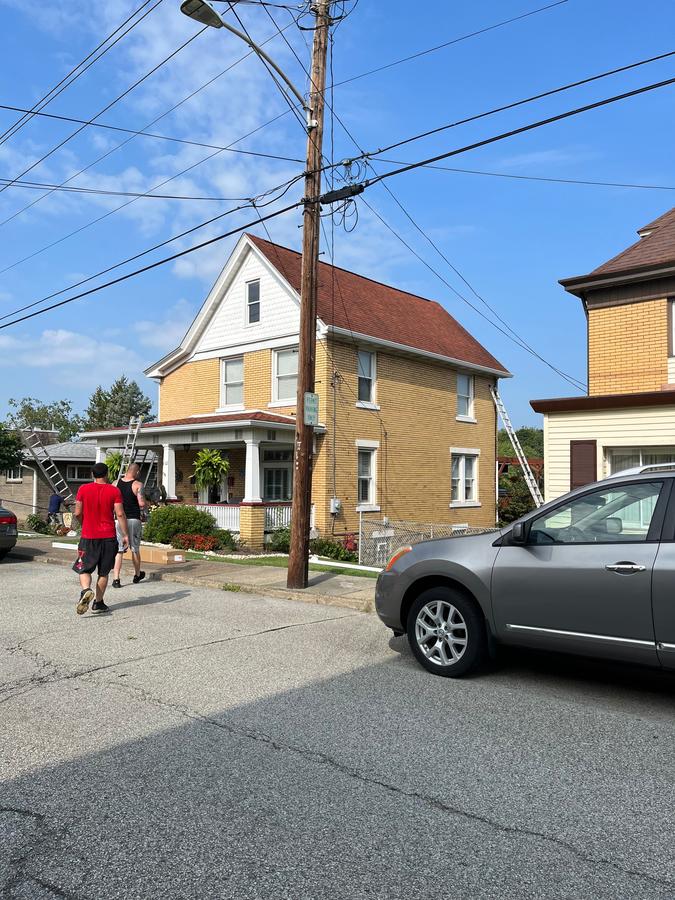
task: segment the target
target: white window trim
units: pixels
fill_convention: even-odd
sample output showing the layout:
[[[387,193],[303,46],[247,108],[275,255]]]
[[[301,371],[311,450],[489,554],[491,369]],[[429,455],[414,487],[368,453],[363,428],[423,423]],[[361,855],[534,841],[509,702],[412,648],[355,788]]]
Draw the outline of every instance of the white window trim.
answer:
[[[245,323],[245,327],[249,328],[254,328],[260,325],[262,321],[262,306],[261,283],[260,278],[251,278],[245,282]],[[259,288],[259,318],[257,322],[249,322],[249,308],[248,285],[256,282],[258,282]]]
[[[279,399],[278,394],[277,365],[277,358],[279,353],[290,350],[298,350],[298,345],[291,345],[273,349],[271,356],[271,380],[272,398],[268,406],[269,408],[280,407],[295,407],[297,404],[297,394],[291,399]],[[296,372],[296,378],[298,377]]]
[[[477,460],[475,468],[475,493],[476,497],[480,497],[479,468],[479,459],[481,451],[477,448],[455,447],[450,447],[450,477],[451,481],[450,488],[450,492],[452,497],[452,459],[453,455],[462,456],[474,456]],[[454,501],[450,500],[449,508],[480,508],[482,504],[480,500],[460,501]],[[463,471],[460,480],[463,481]]]
[[[220,404],[215,413],[234,411],[240,411],[245,409],[245,403],[233,404],[228,405],[223,402],[225,398],[225,386],[224,377],[225,363],[241,359],[242,361],[242,394],[243,396],[245,382],[244,367],[244,355],[237,355],[220,358],[220,395],[219,393]]]
[[[457,421],[474,424],[478,423],[475,417],[475,377],[473,374],[464,372],[457,372],[457,383],[460,375],[469,379],[469,414],[465,415],[457,413],[455,417]],[[458,410],[459,404],[459,389],[457,384],[456,395],[456,407]]]
[[[378,454],[380,445],[380,441],[363,439],[355,441],[355,446],[357,450],[357,499],[356,512],[360,513],[367,512],[381,512],[381,507],[377,501],[378,495],[377,473],[378,471]],[[372,451],[372,468],[371,472],[372,490],[372,496],[376,502],[370,503],[358,503],[358,450],[368,450]]]
[[[377,401],[377,355],[376,351],[372,351],[364,348],[357,348],[357,365],[356,369],[357,381],[357,398],[358,398],[359,364],[359,352],[369,353],[372,358],[372,373],[371,377],[372,389],[371,395],[373,399],[369,401],[362,401],[358,399],[355,404],[356,408],[379,411],[381,408]]]
[[[81,483],[86,483],[92,479],[92,464],[71,464],[66,465],[66,478],[68,482]],[[89,470],[87,475],[83,478],[77,477],[77,470],[81,468],[88,468]],[[71,475],[71,470],[75,470],[76,475]]]
[[[3,474],[5,474],[5,480],[7,484],[19,484],[23,482],[23,471],[24,467],[21,463],[18,467],[16,466],[11,469],[7,469]],[[10,478],[8,473],[17,467],[19,470],[19,478]]]

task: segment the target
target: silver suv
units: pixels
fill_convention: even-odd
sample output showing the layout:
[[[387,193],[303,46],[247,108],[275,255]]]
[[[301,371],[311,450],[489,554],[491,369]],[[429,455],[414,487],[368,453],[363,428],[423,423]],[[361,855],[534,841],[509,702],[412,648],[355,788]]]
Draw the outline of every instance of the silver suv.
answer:
[[[675,669],[675,466],[655,466],[623,473],[574,491],[533,511],[507,528],[480,534],[432,540],[398,550],[377,580],[376,607],[380,619],[398,635],[406,633],[415,657],[432,673],[450,677],[463,675],[480,667],[497,644],[519,645],[658,666]]]

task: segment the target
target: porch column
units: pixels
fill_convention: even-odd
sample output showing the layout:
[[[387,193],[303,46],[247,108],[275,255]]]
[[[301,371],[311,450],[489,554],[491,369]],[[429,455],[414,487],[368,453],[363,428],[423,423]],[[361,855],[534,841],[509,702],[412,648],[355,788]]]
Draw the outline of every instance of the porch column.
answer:
[[[105,458],[107,454],[107,448],[97,445],[96,450],[95,462],[97,463],[104,462]]]
[[[175,475],[176,471],[175,460],[175,447],[170,444],[162,444],[162,484],[166,491],[167,499],[176,499],[176,484]]]
[[[243,502],[261,504],[262,500],[260,488],[260,469],[259,440],[252,432],[251,435],[246,437],[245,488]]]

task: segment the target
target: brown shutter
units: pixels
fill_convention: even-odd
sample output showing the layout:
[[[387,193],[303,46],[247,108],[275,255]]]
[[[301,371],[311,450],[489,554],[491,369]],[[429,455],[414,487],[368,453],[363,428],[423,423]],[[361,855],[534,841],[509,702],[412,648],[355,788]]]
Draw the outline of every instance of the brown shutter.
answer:
[[[597,442],[593,440],[570,441],[570,489],[581,487],[597,480]]]

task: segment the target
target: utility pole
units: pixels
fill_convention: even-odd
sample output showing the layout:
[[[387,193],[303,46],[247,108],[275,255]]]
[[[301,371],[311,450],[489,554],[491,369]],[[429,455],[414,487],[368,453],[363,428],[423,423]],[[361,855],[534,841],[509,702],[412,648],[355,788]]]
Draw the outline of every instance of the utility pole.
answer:
[[[312,9],[315,16],[315,25],[311,69],[303,233],[297,398],[290,550],[287,586],[294,589],[307,588],[314,437],[313,426],[305,423],[305,393],[315,393],[315,375],[318,262],[320,239],[320,206],[324,100],[328,38],[330,23],[330,0],[315,0]]]

